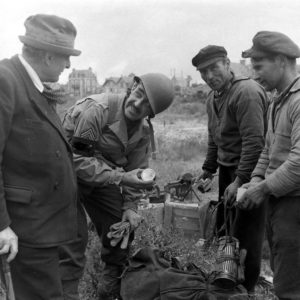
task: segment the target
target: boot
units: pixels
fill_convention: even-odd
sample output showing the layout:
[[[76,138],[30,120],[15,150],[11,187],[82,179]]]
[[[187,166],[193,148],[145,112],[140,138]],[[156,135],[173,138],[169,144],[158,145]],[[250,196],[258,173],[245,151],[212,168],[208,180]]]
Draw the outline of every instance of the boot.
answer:
[[[64,300],[79,300],[78,285],[79,287],[79,279],[75,279],[73,280],[62,280],[62,281]]]
[[[100,296],[99,300],[121,300],[120,291],[121,285],[121,281],[120,277],[122,273],[122,266],[114,265],[110,264],[106,264],[103,271],[102,284],[99,290],[99,296]]]

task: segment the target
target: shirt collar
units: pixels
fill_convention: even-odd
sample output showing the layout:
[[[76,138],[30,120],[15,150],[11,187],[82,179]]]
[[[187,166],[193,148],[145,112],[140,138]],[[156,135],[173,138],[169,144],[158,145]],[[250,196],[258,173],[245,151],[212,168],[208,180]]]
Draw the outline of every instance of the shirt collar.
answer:
[[[224,93],[230,89],[235,77],[233,72],[230,72],[230,78],[222,90],[218,92],[219,91],[214,91],[214,94],[215,98],[219,98],[223,96]]]
[[[286,86],[286,89],[280,93],[276,90],[275,91],[273,98],[274,102],[278,102],[282,100],[284,98],[291,93],[293,93],[300,90],[300,86],[299,81],[300,76],[297,76],[287,88]]]
[[[22,55],[23,54],[19,54],[18,57],[20,60],[25,69],[26,70],[34,85],[38,90],[38,91],[42,93],[44,89],[43,83],[41,81],[38,75],[34,69],[31,66],[25,59]]]

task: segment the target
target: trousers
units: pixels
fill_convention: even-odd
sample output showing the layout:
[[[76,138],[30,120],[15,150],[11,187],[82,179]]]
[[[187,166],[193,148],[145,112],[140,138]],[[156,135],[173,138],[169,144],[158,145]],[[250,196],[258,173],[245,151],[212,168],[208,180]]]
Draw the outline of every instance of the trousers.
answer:
[[[273,279],[275,294],[281,299],[300,299],[300,218],[300,196],[296,197],[286,197],[276,198],[272,196],[268,199],[267,228],[267,235],[270,246],[271,254],[271,265],[274,275],[274,281]]]
[[[10,264],[12,279],[16,300],[79,300],[78,291],[79,280],[83,272],[85,262],[85,258],[84,254],[87,241],[87,229],[85,215],[79,203],[78,208],[78,237],[72,242],[65,245],[45,248],[39,248],[29,247],[19,244],[19,250],[17,256]]]
[[[126,249],[121,249],[119,245],[114,247],[110,245],[110,240],[107,236],[111,225],[121,221],[123,212],[122,208],[123,204],[123,197],[119,187],[114,185],[109,185],[101,188],[95,188],[89,193],[84,193],[84,206],[96,229],[102,243],[101,256],[102,261],[108,264],[123,266],[127,260],[129,252],[128,248]],[[131,234],[130,241],[133,239],[133,234]],[[84,187],[81,187],[81,191],[84,191]]]
[[[258,208],[248,211],[236,208],[234,213],[235,215],[235,219],[232,230],[233,232],[233,236],[237,238],[240,243],[240,248],[247,249],[247,254],[245,262],[245,281],[243,284],[246,289],[250,292],[254,291],[260,272],[263,243],[265,238],[266,216],[267,204],[265,203]],[[236,167],[228,167],[220,165],[219,168],[219,201],[221,201],[225,190],[228,185],[233,182],[236,176],[235,173]],[[224,217],[224,204],[218,205],[216,226],[219,231],[225,222]],[[224,231],[220,231],[219,235],[225,235]]]

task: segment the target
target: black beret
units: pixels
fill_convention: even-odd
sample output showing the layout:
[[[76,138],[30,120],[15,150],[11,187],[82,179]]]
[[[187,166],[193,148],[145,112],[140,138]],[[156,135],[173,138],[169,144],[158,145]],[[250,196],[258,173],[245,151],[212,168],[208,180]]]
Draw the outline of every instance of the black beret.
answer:
[[[300,49],[289,37],[282,33],[278,32],[264,31],[260,31],[254,36],[252,40],[254,45],[248,50],[242,52],[242,57],[245,58],[251,57],[254,58],[264,57],[271,54],[282,54],[288,57],[292,58],[296,58],[300,57]]]
[[[206,67],[222,58],[228,57],[227,56],[227,52],[224,47],[220,46],[212,45],[208,45],[200,50],[196,56],[192,59],[192,63],[198,70]]]

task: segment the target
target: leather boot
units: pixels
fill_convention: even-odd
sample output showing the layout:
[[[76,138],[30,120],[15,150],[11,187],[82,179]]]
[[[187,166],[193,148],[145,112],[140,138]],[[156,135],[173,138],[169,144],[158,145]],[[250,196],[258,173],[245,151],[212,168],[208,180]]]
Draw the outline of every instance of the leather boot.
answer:
[[[99,300],[121,300],[120,291],[121,285],[121,281],[120,277],[122,273],[122,266],[109,264],[106,264],[103,271],[102,284],[100,287],[99,292],[99,296],[100,296]]]

